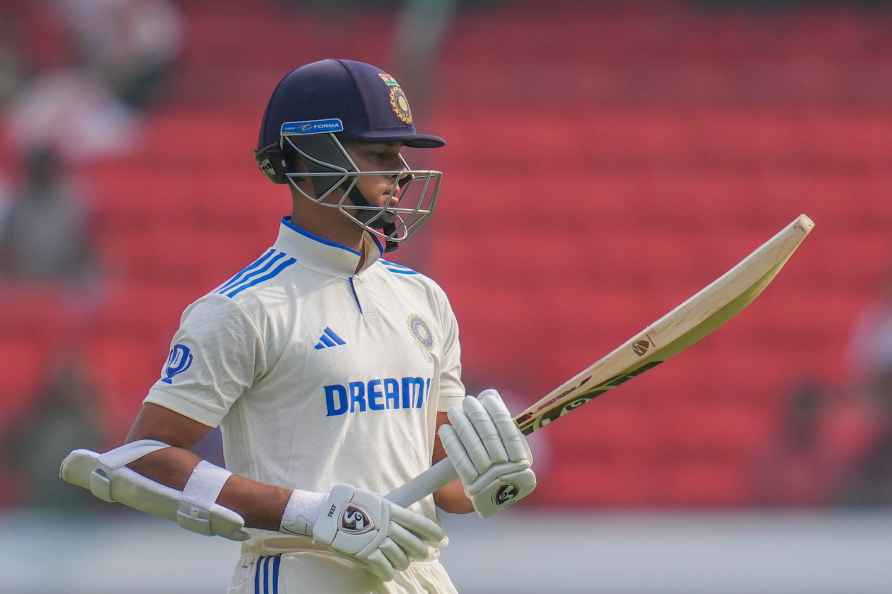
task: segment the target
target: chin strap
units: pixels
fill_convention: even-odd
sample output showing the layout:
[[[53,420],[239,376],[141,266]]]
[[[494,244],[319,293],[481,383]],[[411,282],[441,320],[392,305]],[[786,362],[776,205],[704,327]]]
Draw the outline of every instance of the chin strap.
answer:
[[[385,240],[385,253],[388,253],[397,250],[399,246],[398,242],[390,240]],[[394,223],[384,223],[382,226],[382,230],[386,235],[390,236],[396,231],[396,227]]]

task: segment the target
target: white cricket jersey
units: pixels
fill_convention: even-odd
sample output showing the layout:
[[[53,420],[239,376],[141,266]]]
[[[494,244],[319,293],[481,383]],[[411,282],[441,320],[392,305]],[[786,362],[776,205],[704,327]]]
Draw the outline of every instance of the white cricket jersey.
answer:
[[[207,425],[221,427],[227,469],[258,481],[290,488],[327,492],[335,483],[346,483],[378,493],[388,492],[429,467],[434,443],[436,414],[460,402],[465,393],[460,377],[460,350],[456,320],[443,290],[432,280],[404,266],[379,259],[381,248],[366,237],[366,255],[308,232],[284,218],[276,244],[242,271],[185,309],[160,380],[153,385],[144,401],[160,405]],[[429,496],[414,508],[436,521],[433,499]],[[254,531],[259,536],[273,536],[269,531]]]

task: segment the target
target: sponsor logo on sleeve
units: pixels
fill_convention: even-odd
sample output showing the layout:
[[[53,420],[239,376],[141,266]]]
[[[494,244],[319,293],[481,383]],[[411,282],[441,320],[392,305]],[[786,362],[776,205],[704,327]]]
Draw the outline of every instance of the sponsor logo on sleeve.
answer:
[[[164,376],[161,381],[172,385],[173,378],[189,369],[193,361],[193,356],[189,347],[179,343],[174,345],[170,352],[164,371]]]

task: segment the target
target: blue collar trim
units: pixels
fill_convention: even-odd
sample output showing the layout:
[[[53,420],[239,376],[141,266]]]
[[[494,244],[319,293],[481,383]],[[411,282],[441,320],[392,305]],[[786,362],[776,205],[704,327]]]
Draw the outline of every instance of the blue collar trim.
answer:
[[[374,235],[373,234],[369,234],[379,252],[379,257],[385,253],[385,250],[378,238]]]
[[[283,225],[296,232],[317,242],[333,247],[347,251],[355,255],[360,256],[361,254],[359,251],[344,245],[322,237],[300,227],[295,224],[290,216],[285,216],[282,220]]]

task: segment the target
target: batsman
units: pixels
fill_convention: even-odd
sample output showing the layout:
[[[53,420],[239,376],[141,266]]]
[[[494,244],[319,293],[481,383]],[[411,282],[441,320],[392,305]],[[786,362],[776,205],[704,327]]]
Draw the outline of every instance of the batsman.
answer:
[[[412,237],[435,212],[442,172],[410,168],[402,151],[443,147],[442,137],[417,132],[407,98],[395,77],[359,61],[328,59],[301,66],[284,76],[273,91],[263,115],[255,157],[267,180],[287,187],[292,198],[290,215],[276,222],[279,234],[271,246],[229,279],[185,308],[158,381],[151,387],[123,445],[103,454],[75,449],[62,464],[61,477],[99,497],[177,522],[184,529],[241,541],[242,552],[228,591],[233,594],[456,593],[438,557],[446,541],[436,510],[491,516],[529,495],[536,486],[529,447],[495,389],[467,397],[461,378],[459,331],[444,290],[425,275],[381,257]],[[413,505],[403,508],[383,496],[448,456],[459,477]],[[216,426],[222,431],[226,469],[198,458],[190,449]]]

